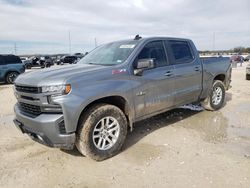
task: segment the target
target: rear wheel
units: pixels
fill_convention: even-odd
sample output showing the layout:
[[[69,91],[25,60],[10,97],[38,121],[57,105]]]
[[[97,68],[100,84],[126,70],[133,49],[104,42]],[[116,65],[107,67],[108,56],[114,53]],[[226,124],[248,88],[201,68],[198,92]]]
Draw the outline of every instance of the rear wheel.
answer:
[[[46,68],[49,68],[50,66],[49,62],[48,64],[47,62],[45,65]]]
[[[31,64],[27,64],[25,65],[26,69],[31,69],[32,65],[31,67]]]
[[[202,106],[207,110],[214,111],[219,109],[223,106],[225,97],[225,87],[222,81],[218,80],[215,80],[213,83],[212,89],[209,94],[205,100],[201,102]]]
[[[250,75],[248,74],[246,74],[246,80],[250,80]]]
[[[9,84],[13,84],[15,80],[19,74],[20,73],[15,72],[11,72],[7,74],[6,77],[6,82]]]
[[[99,161],[104,160],[117,154],[121,149],[126,137],[127,133],[127,120],[123,112],[117,107],[112,105],[104,104],[99,104],[92,107],[88,112],[84,114],[79,123],[79,129],[77,133],[76,146],[80,153],[95,160]]]

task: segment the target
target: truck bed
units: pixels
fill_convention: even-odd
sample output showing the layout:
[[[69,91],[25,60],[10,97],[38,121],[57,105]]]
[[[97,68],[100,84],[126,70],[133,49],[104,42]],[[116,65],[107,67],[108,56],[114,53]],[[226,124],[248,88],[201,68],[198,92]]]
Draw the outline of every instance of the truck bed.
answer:
[[[230,58],[228,57],[201,57],[200,60],[202,61],[203,69],[203,87],[204,89],[201,97],[206,96],[209,91],[206,89],[211,88],[213,79],[211,79],[215,77],[215,75],[225,75],[225,82],[224,82],[226,90],[230,88],[231,78],[231,65]],[[225,73],[225,69],[226,71],[226,76]]]

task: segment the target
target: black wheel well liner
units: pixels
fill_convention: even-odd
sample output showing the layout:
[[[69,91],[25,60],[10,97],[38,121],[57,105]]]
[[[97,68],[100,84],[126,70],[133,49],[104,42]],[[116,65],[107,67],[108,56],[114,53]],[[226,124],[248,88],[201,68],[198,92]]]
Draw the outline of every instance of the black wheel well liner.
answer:
[[[113,105],[117,107],[122,110],[122,111],[125,115],[128,121],[128,125],[130,125],[131,126],[129,122],[130,122],[129,113],[129,107],[127,102],[125,98],[120,96],[107,96],[109,97],[104,97],[96,100],[88,104],[82,111],[78,119],[78,122],[77,127],[79,124],[79,120],[80,122],[81,118],[86,112],[88,110],[94,105],[102,103]]]
[[[223,82],[224,84],[226,79],[224,78],[226,78],[225,74],[217,74],[219,75],[215,76],[214,80],[219,80]]]

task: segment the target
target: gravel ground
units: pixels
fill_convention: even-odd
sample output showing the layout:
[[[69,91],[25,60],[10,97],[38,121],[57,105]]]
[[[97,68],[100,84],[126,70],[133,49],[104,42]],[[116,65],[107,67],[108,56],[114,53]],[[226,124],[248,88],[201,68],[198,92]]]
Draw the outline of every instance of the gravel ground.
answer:
[[[0,187],[42,187],[139,187],[249,187],[250,183],[250,81],[245,81],[245,67],[239,67],[233,70],[232,87],[227,93],[225,106],[220,110],[216,112],[205,111],[197,107],[189,106],[164,113],[136,124],[134,131],[129,134],[122,152],[113,158],[100,162],[96,162],[82,156],[75,150],[66,152],[58,149],[49,148],[34,142],[17,130],[12,123],[13,117],[13,106],[16,101],[13,94],[12,85],[0,85]]]

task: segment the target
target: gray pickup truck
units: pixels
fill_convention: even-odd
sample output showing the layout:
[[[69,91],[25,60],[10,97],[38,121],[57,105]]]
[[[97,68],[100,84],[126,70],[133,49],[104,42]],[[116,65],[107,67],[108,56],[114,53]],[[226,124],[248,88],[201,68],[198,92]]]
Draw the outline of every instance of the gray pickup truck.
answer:
[[[146,38],[137,37],[133,39],[114,42],[103,45],[95,49],[83,58],[75,65],[53,68],[26,73],[18,77],[15,82],[15,94],[18,101],[14,108],[16,117],[14,121],[16,125],[23,133],[27,133],[33,140],[48,146],[66,149],[73,149],[75,145],[81,154],[99,161],[111,157],[118,153],[122,147],[126,137],[128,128],[132,129],[133,123],[188,103],[201,102],[204,108],[210,110],[217,110],[223,106],[226,90],[230,88],[231,74],[231,67],[230,60],[226,58],[213,58],[201,59],[192,41],[187,39],[158,37]]]

